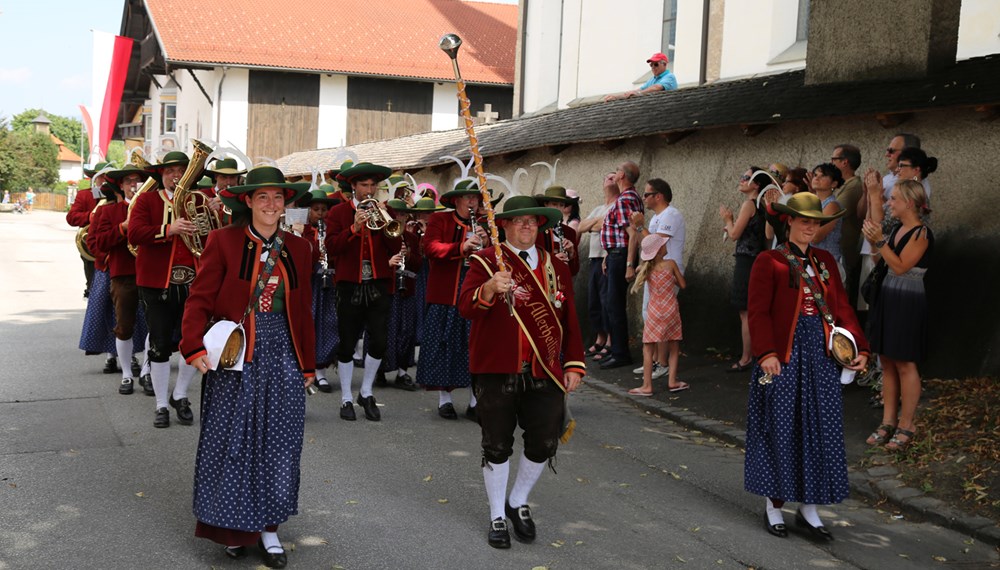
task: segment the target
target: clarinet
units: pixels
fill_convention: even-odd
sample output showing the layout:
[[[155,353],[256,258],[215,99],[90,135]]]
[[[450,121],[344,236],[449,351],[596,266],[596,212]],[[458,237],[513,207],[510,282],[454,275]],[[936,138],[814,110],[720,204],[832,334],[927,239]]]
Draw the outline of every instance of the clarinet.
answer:
[[[317,231],[320,270],[321,278],[321,288],[325,289],[329,288],[329,279],[330,273],[328,261],[328,256],[325,243],[326,231],[326,226],[325,221],[321,219],[318,224]]]
[[[564,236],[561,222],[557,224],[552,230],[555,237],[558,238],[558,249],[557,254],[565,253],[564,240]]]
[[[473,235],[476,235],[476,230],[479,226],[479,222],[476,216],[476,207],[469,207],[469,213],[470,225]],[[468,268],[470,264],[470,257],[465,257],[463,260],[463,265]],[[481,242],[474,247],[474,252],[477,252],[483,249]]]

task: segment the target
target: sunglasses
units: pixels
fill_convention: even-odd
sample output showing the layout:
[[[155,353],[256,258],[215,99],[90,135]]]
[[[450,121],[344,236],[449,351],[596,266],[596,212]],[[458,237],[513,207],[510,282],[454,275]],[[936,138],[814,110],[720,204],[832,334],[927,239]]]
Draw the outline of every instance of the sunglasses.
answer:
[[[643,197],[646,198],[651,197],[659,193],[657,192],[653,191],[655,192],[647,192],[643,193]]]
[[[835,156],[830,158],[831,161],[845,160],[845,157],[841,156]]]
[[[752,176],[748,175],[742,175],[739,180],[742,182],[746,182],[750,180],[751,180]]]
[[[899,152],[900,152],[901,149],[886,148],[886,154],[891,156]]]
[[[903,167],[909,168],[913,168],[914,166],[915,165],[908,163],[904,163],[900,162],[896,165],[900,168],[905,168]]]

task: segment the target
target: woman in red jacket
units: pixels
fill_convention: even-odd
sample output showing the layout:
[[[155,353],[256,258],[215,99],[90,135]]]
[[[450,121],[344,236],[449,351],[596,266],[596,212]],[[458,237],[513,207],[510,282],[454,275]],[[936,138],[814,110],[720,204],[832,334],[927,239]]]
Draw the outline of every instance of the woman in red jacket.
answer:
[[[841,502],[849,493],[843,428],[841,382],[841,368],[828,351],[832,334],[853,336],[857,351],[843,367],[856,371],[866,367],[868,348],[840,278],[836,261],[827,251],[810,247],[821,225],[843,216],[844,211],[831,215],[824,214],[819,197],[806,192],[794,194],[787,203],[770,205],[788,225],[788,237],[777,248],[761,253],[752,266],[749,285],[748,316],[752,349],[756,359],[749,390],[745,466],[745,489],[766,498],[765,529],[774,536],[787,537],[781,509],[786,500],[802,503],[796,514],[796,522],[818,539],[833,540],[817,514],[817,505]]]
[[[305,391],[314,379],[315,346],[310,278],[312,268],[310,243],[279,228],[279,220],[287,204],[301,197],[310,185],[286,183],[280,169],[262,165],[249,171],[245,186],[230,187],[219,195],[233,213],[233,225],[211,232],[201,259],[200,269],[192,285],[183,316],[181,350],[187,362],[205,374],[201,433],[197,453],[194,492],[194,513],[198,521],[195,535],[226,545],[225,553],[234,559],[246,555],[248,545],[258,543],[266,566],[281,569],[288,561],[277,535],[277,527],[297,511],[300,460],[304,427]],[[218,361],[213,362],[204,344],[206,327],[212,319],[242,322],[245,329],[245,352],[242,361],[231,369],[216,368]]]

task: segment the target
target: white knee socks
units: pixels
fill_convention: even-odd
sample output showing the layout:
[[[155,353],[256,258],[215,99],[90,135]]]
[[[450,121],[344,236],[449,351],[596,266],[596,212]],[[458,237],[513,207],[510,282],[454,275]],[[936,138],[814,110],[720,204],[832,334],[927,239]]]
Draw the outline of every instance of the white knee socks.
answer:
[[[473,408],[476,407],[477,403],[477,399],[475,395],[474,391],[470,386],[470,399],[469,406]]]
[[[169,386],[170,364],[169,362],[150,362],[150,373],[155,394],[156,404],[157,409],[168,407],[168,402],[169,396],[168,392]]]
[[[115,338],[115,343],[118,356],[119,365],[122,370],[122,378],[129,378],[132,376],[131,367],[131,359],[133,344],[132,339],[123,340]]]
[[[271,532],[263,531],[261,534],[261,540],[267,552],[274,554],[278,554],[284,551],[276,532]]]
[[[452,398],[451,393],[446,390],[438,390],[439,398],[439,407],[449,403],[453,402]]]
[[[352,361],[347,362],[338,362],[338,371],[341,387],[342,402],[352,402],[352,379],[354,366]]]
[[[808,523],[814,527],[824,526],[818,514],[817,505],[813,504],[802,504],[799,509],[799,510]]]
[[[173,399],[178,400],[188,397],[188,388],[193,378],[197,372],[197,369],[183,361],[183,358],[179,363],[179,367],[178,374],[173,393]]]
[[[490,507],[490,516],[491,520],[505,517],[505,513],[504,504],[509,474],[509,468],[510,462],[507,461],[502,464],[487,463],[483,469],[483,473],[485,485]]]
[[[360,393],[362,397],[368,397],[373,395],[372,387],[376,376],[380,367],[382,360],[373,358],[369,355],[365,355],[365,365]]]
[[[782,513],[780,508],[774,506],[769,498],[765,498],[766,506],[766,513],[770,525],[784,524]]]
[[[519,507],[528,503],[528,495],[539,478],[545,466],[545,462],[537,463],[528,460],[522,452],[519,463],[517,475],[509,498],[509,504],[513,507]]]

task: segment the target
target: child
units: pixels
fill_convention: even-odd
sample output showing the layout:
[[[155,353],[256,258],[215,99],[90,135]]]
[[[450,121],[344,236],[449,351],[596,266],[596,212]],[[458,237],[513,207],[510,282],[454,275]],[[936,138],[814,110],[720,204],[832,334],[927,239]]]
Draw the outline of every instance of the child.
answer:
[[[647,397],[653,395],[652,382],[652,368],[656,355],[658,342],[668,341],[668,391],[673,392],[688,390],[689,386],[686,382],[678,382],[676,377],[679,354],[679,342],[682,338],[682,326],[676,294],[676,287],[685,288],[687,283],[674,260],[664,259],[666,243],[670,236],[654,232],[642,239],[640,255],[642,262],[637,272],[633,293],[641,291],[644,283],[648,285],[650,298],[643,334],[643,386],[628,391],[631,395]]]

